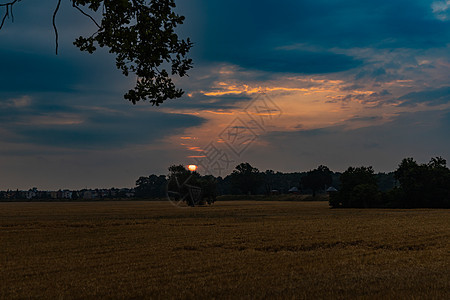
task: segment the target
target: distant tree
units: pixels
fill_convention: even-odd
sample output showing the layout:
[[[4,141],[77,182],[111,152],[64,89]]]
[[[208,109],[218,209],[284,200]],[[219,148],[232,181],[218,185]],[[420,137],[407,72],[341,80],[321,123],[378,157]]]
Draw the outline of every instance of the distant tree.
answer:
[[[71,199],[74,200],[78,200],[79,197],[78,192],[79,191],[74,190],[73,192],[72,190]]]
[[[22,199],[26,197],[22,197],[22,195],[21,191],[18,190],[20,189],[16,189],[16,191],[14,193],[13,199]]]
[[[431,158],[429,164],[419,164],[412,158],[406,158],[402,160],[394,174],[400,185],[399,192],[400,197],[396,201],[403,207],[450,207],[450,171],[446,166],[446,160],[441,157]]]
[[[435,157],[437,158],[432,158],[428,165],[430,175],[429,178],[429,189],[427,192],[429,199],[429,203],[430,207],[450,207],[450,169],[446,165],[446,160],[441,157]]]
[[[197,183],[199,178],[200,178],[200,174],[196,171],[192,172],[185,168],[185,166],[181,165],[173,165],[168,168],[169,172],[168,178],[169,184],[169,188],[173,186],[177,186],[177,185],[181,186],[186,183],[195,184]]]
[[[239,189],[243,194],[255,194],[263,182],[263,177],[259,170],[253,167],[248,163],[240,163],[235,169],[230,176],[233,185]]]
[[[174,12],[175,0],[123,0],[119,1],[105,0],[69,0],[72,4],[73,8],[90,19],[98,30],[88,37],[78,37],[73,44],[82,51],[86,51],[92,54],[99,47],[105,47],[116,56],[116,66],[126,76],[133,72],[136,76],[136,86],[125,94],[124,98],[130,101],[134,104],[138,101],[147,99],[154,105],[158,105],[169,99],[179,98],[183,95],[183,91],[175,87],[172,77],[176,75],[181,77],[185,76],[187,71],[192,68],[192,60],[186,57],[193,44],[189,39],[181,40],[175,32],[175,28],[183,23],[185,18]],[[6,18],[10,17],[13,21],[13,6],[18,4],[21,0],[10,0],[9,2],[1,3],[0,7],[4,7],[5,11],[0,21],[0,29],[4,26]],[[56,24],[56,17],[62,0],[58,0],[53,15],[53,25],[55,33],[56,47],[56,55],[58,52],[58,32]],[[101,21],[97,22],[94,17],[83,11],[88,10],[94,13],[101,11]]]
[[[393,199],[396,203],[403,207],[416,207],[420,203],[422,196],[423,198],[422,191],[425,189],[427,172],[428,167],[425,165],[420,166],[413,158],[404,158],[394,173],[395,178],[399,181],[401,196],[397,199]]]
[[[378,191],[377,180],[376,176],[372,167],[350,167],[340,176],[341,185],[338,192],[330,195],[330,207],[366,207],[375,206],[380,196]]]
[[[168,190],[175,199],[182,198],[186,201],[189,206],[193,206],[197,204],[204,204],[206,203],[211,204],[216,201],[217,193],[217,180],[211,175],[202,176],[196,171],[192,172],[188,170],[182,165],[174,165],[169,167],[168,186]],[[193,188],[199,188],[201,192],[199,198],[200,199],[194,199],[191,193]]]
[[[331,185],[332,181],[332,173],[328,167],[321,165],[316,169],[311,170],[300,180],[304,188],[311,189],[313,193],[313,197],[315,197],[317,191],[326,189],[327,187]]]
[[[167,181],[166,176],[162,175],[158,176],[153,174],[147,177],[141,177],[136,181],[135,196],[141,198],[160,198],[165,197],[165,192]]]
[[[194,203],[190,197],[186,197],[189,195],[189,189],[186,185],[189,180],[191,185],[196,183],[194,179],[194,175],[182,165],[173,165],[168,168],[169,172],[168,179],[168,191],[170,194],[169,196],[174,198],[177,201],[185,200],[189,206],[194,206]]]
[[[368,208],[373,207],[377,207],[381,206],[381,194],[377,185],[372,183],[367,183],[365,184],[358,184],[352,189],[351,193],[347,198],[348,201],[346,205],[348,207]]]
[[[388,191],[394,188],[396,183],[396,180],[393,172],[388,172],[390,173],[380,173],[376,174],[377,181],[380,191]]]
[[[205,175],[207,176],[202,176],[199,181],[201,189],[202,189],[202,200],[208,202],[206,203],[211,204],[216,201],[217,193],[217,180],[214,176],[210,175]]]
[[[272,190],[275,190],[274,182],[275,180],[275,172],[272,170],[267,170],[263,173],[264,183],[265,192],[268,196],[270,194]]]
[[[217,189],[218,195],[227,195],[234,194],[232,190],[233,187],[231,181],[230,175],[227,175],[227,176],[223,178],[220,176],[216,178],[217,185]]]
[[[345,191],[349,191],[358,185],[363,184],[368,184],[377,185],[377,180],[372,166],[367,167],[361,166],[363,167],[349,167],[341,176],[341,190]]]

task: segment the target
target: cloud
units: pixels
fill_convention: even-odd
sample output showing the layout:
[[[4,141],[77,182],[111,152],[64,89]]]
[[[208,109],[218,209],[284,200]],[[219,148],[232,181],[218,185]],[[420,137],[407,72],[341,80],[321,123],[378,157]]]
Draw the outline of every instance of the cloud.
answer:
[[[383,0],[374,2],[360,1],[303,1],[283,0],[274,5],[272,1],[259,1],[257,5],[235,0],[228,0],[226,4],[213,1],[202,1],[201,13],[198,17],[203,19],[203,27],[198,29],[203,33],[203,43],[199,44],[201,57],[210,61],[224,61],[248,67],[279,72],[304,72],[310,74],[343,71],[355,66],[355,60],[350,57],[338,56],[333,49],[371,48],[386,49],[425,49],[445,46],[450,36],[450,28],[434,18],[430,4],[425,1],[393,1]],[[304,50],[298,52],[266,51],[270,49],[288,48],[292,45],[304,45]],[[316,63],[323,59],[325,65],[318,64],[317,70],[313,65],[307,63],[310,59]],[[308,49],[314,49],[315,56],[308,52]],[[325,64],[331,64],[328,69]]]
[[[15,143],[22,143],[43,146],[76,149],[102,149],[123,147],[138,144],[152,144],[168,135],[178,133],[188,127],[200,125],[205,121],[201,118],[190,115],[167,113],[155,110],[148,110],[141,107],[131,106],[127,103],[120,105],[107,105],[102,101],[104,106],[99,109],[94,106],[82,106],[72,105],[61,99],[59,103],[53,103],[45,97],[41,97],[26,106],[12,106],[4,107],[0,113],[0,128],[9,132],[9,138],[4,137],[3,140]],[[22,101],[14,101],[22,105]],[[14,103],[13,99],[7,103]]]
[[[29,106],[31,103],[31,97],[27,95],[23,95],[25,96],[20,96],[22,97],[8,99],[5,101],[4,102],[0,101],[0,107],[5,108],[12,107],[19,108],[23,108]]]
[[[4,50],[0,49],[0,56],[6,58],[2,62],[2,72],[0,72],[0,90],[3,92],[11,92],[18,91],[25,92],[54,90],[55,91],[72,91],[74,83],[80,80],[81,74],[73,64],[66,60],[55,58],[53,52],[46,55],[25,53],[26,52]],[[45,72],[45,76],[41,75]]]
[[[401,106],[415,106],[419,104],[425,104],[429,106],[434,106],[444,104],[450,104],[450,86],[446,86],[448,87],[444,87],[436,89],[431,89],[423,91],[417,92],[412,92],[398,98],[397,101],[399,101]]]
[[[186,109],[199,110],[225,110],[234,108],[239,107],[241,102],[252,100],[250,96],[244,93],[234,94],[226,94],[218,96],[208,96],[203,93],[199,92],[193,92],[190,97],[184,97],[180,99],[175,100],[164,103],[164,109],[171,109],[182,110]]]
[[[324,162],[334,169],[343,169],[354,164],[373,164],[379,169],[392,170],[402,157],[421,155],[427,161],[431,155],[444,155],[449,146],[450,115],[449,111],[437,111],[449,103],[450,53],[447,45],[450,38],[448,1],[399,0],[361,1],[318,0],[314,1],[281,0],[277,2],[262,0],[257,2],[232,0],[225,1],[192,0],[179,3],[179,13],[186,14],[186,23],[180,27],[181,32],[193,40],[194,69],[189,72],[190,78],[176,79],[176,84],[187,92],[184,98],[165,102],[159,109],[143,103],[133,106],[123,99],[123,93],[133,86],[135,79],[123,77],[115,67],[114,57],[102,49],[92,56],[80,51],[71,44],[78,35],[90,35],[95,30],[89,20],[80,15],[65,1],[57,20],[60,37],[60,55],[54,56],[54,35],[50,20],[54,7],[52,3],[19,2],[15,10],[16,23],[9,23],[1,32],[0,54],[4,59],[0,76],[0,141],[1,163],[0,182],[12,184],[26,179],[31,185],[39,178],[41,184],[54,185],[70,182],[76,185],[102,182],[107,185],[126,182],[148,172],[167,171],[167,166],[199,153],[186,150],[184,146],[204,146],[195,143],[215,137],[232,118],[239,116],[256,91],[264,91],[274,98],[283,110],[283,115],[258,141],[265,146],[249,148],[242,160],[254,161],[258,167],[289,171],[308,170]],[[176,136],[190,137],[194,140],[182,139]]]
[[[432,3],[432,8],[434,15],[435,13],[436,18],[442,21],[446,21],[450,19],[450,1],[446,0],[448,1],[436,1]]]
[[[245,160],[250,158],[254,161],[258,161],[257,167],[263,169],[304,170],[316,167],[320,164],[324,164],[337,171],[344,171],[348,166],[373,165],[376,171],[390,171],[394,170],[402,158],[412,156],[421,161],[427,161],[432,157],[440,155],[450,159],[450,141],[447,136],[450,129],[450,109],[442,111],[438,110],[423,112],[401,113],[390,121],[375,125],[370,125],[354,129],[349,129],[345,126],[333,126],[310,130],[302,130],[287,132],[271,132],[261,137],[267,146],[256,151],[249,150],[242,159]]]
[[[294,50],[282,50],[262,51],[255,53],[243,53],[243,55],[238,55],[234,56],[231,62],[248,69],[255,70],[260,70],[268,72],[306,74],[321,74],[337,72],[348,70],[361,65],[361,62],[354,59],[348,56],[325,51],[319,52],[313,52]]]
[[[381,116],[358,116],[351,118],[346,121],[348,122],[368,122],[379,121],[383,119]]]

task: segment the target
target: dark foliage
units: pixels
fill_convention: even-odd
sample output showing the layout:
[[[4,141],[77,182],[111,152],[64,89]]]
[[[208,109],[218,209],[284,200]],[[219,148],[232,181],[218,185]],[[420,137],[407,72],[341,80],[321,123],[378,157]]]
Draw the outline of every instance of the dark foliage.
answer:
[[[446,165],[446,160],[441,157],[431,158],[429,164],[419,164],[412,158],[404,158],[395,172],[382,176],[379,174],[375,175],[371,167],[350,168],[341,175],[341,184],[339,192],[331,193],[329,202],[331,207],[379,207],[402,208],[450,208],[450,170]],[[388,177],[395,177],[394,186],[389,190],[380,191],[377,180],[382,180],[385,187],[393,183]],[[396,186],[395,181],[399,184]]]
[[[378,186],[380,190],[381,191],[385,192],[391,190],[396,186],[396,182],[397,182],[394,176],[394,172],[390,172],[388,173],[377,173],[376,176]]]
[[[428,164],[418,164],[411,158],[404,158],[395,172],[395,177],[398,181],[400,185],[399,190],[399,202],[402,207],[450,207],[450,169],[446,167],[446,160],[440,157],[436,157],[431,159]]]
[[[264,185],[262,189],[261,186],[258,191],[267,195],[273,192],[278,192],[276,193],[283,194],[288,193],[289,189],[293,187],[297,187],[300,191],[300,182],[305,173],[296,172],[292,173],[275,172],[272,170],[266,170],[263,174],[263,181]]]
[[[332,173],[328,167],[321,165],[317,169],[311,170],[302,178],[301,182],[304,188],[312,190],[313,197],[315,197],[317,190],[324,190],[332,184]]]
[[[235,188],[239,189],[241,193],[246,194],[256,194],[259,188],[263,182],[263,176],[261,172],[256,168],[252,167],[249,163],[240,163],[235,169],[230,176],[232,184]]]
[[[162,198],[166,197],[166,193],[167,181],[166,176],[162,175],[158,176],[153,174],[147,177],[140,177],[136,182],[135,195],[139,198]]]
[[[175,165],[170,167],[169,168],[169,172],[167,188],[168,193],[170,193],[170,197],[174,197],[176,201],[185,201],[189,206],[193,206],[197,204],[204,204],[206,203],[211,204],[216,201],[217,193],[217,180],[211,175],[202,176],[197,172],[192,172],[188,170],[182,165]],[[192,194],[192,189],[196,189],[201,191],[199,202],[196,201]]]
[[[180,98],[184,92],[180,89],[176,88],[171,77],[176,76],[183,77],[192,66],[192,60],[186,56],[193,45],[188,37],[185,41],[179,38],[175,31],[177,26],[183,24],[185,18],[174,12],[175,0],[71,0],[74,8],[87,17],[96,25],[98,30],[88,37],[79,36],[74,43],[81,51],[86,51],[92,54],[99,47],[106,47],[116,58],[116,65],[126,77],[133,72],[136,77],[136,86],[125,94],[124,98],[135,104],[139,100],[148,100],[154,105],[158,105],[169,99]],[[0,29],[2,28],[7,17],[13,17],[13,6],[21,1],[16,0],[0,5],[5,6],[6,11],[1,20]],[[53,16],[53,26],[55,31],[56,45],[56,54],[58,51],[58,32],[55,20],[62,0],[58,0]],[[101,21],[97,22],[94,18],[83,10],[95,13],[101,12]]]
[[[349,167],[340,177],[341,184],[338,192],[332,193],[330,196],[330,206],[335,208],[338,207],[370,207],[374,206],[374,203],[378,201],[378,189],[376,176],[372,167]]]

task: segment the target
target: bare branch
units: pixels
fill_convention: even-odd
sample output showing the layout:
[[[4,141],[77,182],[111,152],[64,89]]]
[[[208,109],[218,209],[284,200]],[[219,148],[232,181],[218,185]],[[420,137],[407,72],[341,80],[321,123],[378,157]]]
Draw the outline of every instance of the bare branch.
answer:
[[[15,22],[14,21],[13,6],[11,4],[10,8],[11,20],[11,22]]]
[[[0,25],[0,30],[3,26],[5,21],[8,16],[8,12],[7,11],[2,19],[2,21]]]
[[[0,7],[4,6],[8,6],[13,5],[17,2],[19,2],[22,0],[16,0],[6,3],[4,3],[0,4]]]
[[[56,16],[60,6],[61,0],[58,0],[57,6],[53,14],[53,26],[55,33],[56,52],[56,56],[58,53],[58,33],[57,28],[55,22]]]
[[[7,17],[9,17],[11,13],[12,22],[14,22],[14,17],[12,7],[13,9],[13,5],[17,2],[19,2],[22,0],[15,0],[7,3],[4,3],[0,4],[0,8],[1,7],[5,6],[6,7],[6,11],[2,19],[2,21],[0,25],[0,29],[2,29],[3,26]]]
[[[74,7],[78,10],[84,15],[88,17],[94,22],[96,26],[100,29],[101,27],[92,16],[86,13],[73,2],[73,7]]]

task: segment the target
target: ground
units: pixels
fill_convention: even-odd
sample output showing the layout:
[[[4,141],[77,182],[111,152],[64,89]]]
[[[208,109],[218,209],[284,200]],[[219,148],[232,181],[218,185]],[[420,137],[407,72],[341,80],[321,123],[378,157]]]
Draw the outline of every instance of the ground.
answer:
[[[225,201],[216,203],[211,207],[178,208],[167,202],[140,202],[19,203],[0,203],[0,299],[21,298],[224,298],[343,298],[423,298],[450,299],[450,210],[426,209],[405,210],[391,209],[329,209],[326,202]]]

